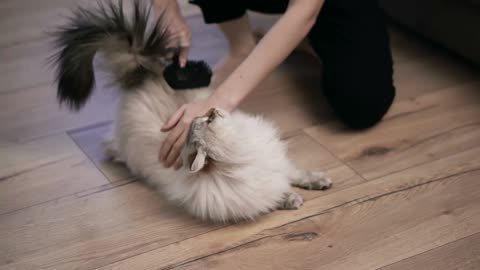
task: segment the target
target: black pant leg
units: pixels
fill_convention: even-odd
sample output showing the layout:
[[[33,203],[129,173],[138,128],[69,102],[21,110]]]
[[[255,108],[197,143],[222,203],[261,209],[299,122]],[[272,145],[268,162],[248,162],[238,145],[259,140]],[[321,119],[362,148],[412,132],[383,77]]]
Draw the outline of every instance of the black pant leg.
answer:
[[[353,128],[368,128],[380,121],[391,105],[394,99],[395,91],[393,84],[393,66],[388,34],[382,11],[375,0],[326,0],[314,26],[309,35],[312,46],[323,62],[324,70],[324,86],[325,96],[335,112],[344,123]]]
[[[220,23],[239,18],[245,14],[247,10],[270,14],[276,14],[283,13],[288,6],[288,0],[231,0],[233,1],[225,0],[189,0],[189,3],[197,5],[202,11],[205,23]]]

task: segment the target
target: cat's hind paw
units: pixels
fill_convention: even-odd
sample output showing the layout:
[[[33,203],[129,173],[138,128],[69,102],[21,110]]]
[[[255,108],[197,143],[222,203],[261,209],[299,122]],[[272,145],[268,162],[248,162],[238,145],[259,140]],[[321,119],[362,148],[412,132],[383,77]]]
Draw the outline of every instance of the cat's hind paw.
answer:
[[[284,199],[280,204],[278,207],[278,209],[283,210],[294,210],[298,209],[302,204],[303,206],[303,198],[297,193],[293,191],[291,191],[284,194]]]

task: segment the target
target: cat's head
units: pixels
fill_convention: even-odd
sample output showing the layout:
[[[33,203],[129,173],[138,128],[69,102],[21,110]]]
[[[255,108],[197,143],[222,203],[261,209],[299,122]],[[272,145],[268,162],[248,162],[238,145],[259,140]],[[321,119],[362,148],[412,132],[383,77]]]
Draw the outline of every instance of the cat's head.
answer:
[[[196,118],[192,123],[189,130],[186,143],[182,153],[184,166],[186,166],[192,172],[198,172],[211,166],[220,161],[224,162],[230,160],[234,154],[231,150],[234,143],[234,139],[232,135],[235,131],[230,114],[224,110],[213,108],[212,107],[206,115]]]

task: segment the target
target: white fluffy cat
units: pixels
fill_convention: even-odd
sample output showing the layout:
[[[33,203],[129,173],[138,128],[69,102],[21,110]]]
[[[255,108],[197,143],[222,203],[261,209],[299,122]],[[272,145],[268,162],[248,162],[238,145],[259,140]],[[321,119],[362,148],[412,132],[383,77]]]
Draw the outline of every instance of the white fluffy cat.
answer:
[[[168,200],[185,208],[195,217],[216,222],[251,220],[260,215],[276,209],[297,209],[304,201],[290,186],[321,190],[329,188],[333,182],[321,172],[308,172],[297,169],[287,157],[285,144],[281,141],[276,129],[269,121],[240,112],[228,113],[214,108],[206,116],[195,119],[190,128],[187,141],[182,153],[184,167],[177,171],[164,167],[158,160],[159,149],[167,134],[159,131],[170,115],[183,104],[207,97],[211,93],[209,88],[174,91],[163,78],[164,62],[169,53],[166,43],[168,36],[160,24],[148,30],[150,12],[136,0],[132,16],[125,16],[122,5],[113,2],[96,10],[78,9],[68,26],[61,28],[56,37],[59,52],[56,57],[59,102],[65,102],[75,109],[80,109],[89,97],[94,85],[93,58],[97,51],[103,53],[121,90],[121,98],[112,139],[108,144],[108,152],[114,159],[125,163],[133,174],[140,176],[157,187]]]

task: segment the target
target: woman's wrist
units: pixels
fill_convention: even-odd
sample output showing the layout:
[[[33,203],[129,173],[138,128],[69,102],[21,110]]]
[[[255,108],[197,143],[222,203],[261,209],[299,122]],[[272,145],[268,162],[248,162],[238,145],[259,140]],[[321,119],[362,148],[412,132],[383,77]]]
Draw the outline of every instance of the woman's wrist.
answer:
[[[211,107],[214,107],[222,109],[227,111],[230,112],[234,111],[239,104],[240,101],[236,99],[233,93],[229,93],[225,90],[222,88],[217,88],[211,96],[209,97],[208,102],[210,103]]]

